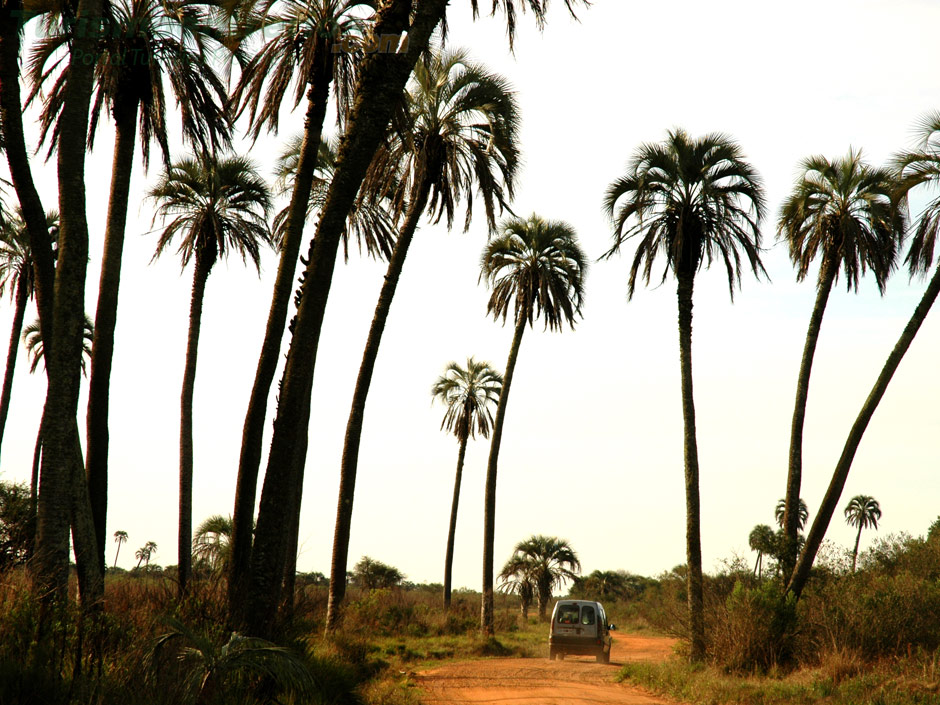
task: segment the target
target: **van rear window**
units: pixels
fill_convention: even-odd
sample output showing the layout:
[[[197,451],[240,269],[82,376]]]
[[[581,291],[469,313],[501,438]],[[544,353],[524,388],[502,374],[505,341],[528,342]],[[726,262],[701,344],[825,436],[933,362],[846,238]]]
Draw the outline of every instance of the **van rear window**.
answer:
[[[557,617],[557,622],[561,624],[579,624],[579,607],[575,603],[570,605],[561,605],[558,610]]]
[[[581,624],[586,625],[593,625],[595,622],[595,611],[594,607],[590,606],[583,606],[581,609]]]

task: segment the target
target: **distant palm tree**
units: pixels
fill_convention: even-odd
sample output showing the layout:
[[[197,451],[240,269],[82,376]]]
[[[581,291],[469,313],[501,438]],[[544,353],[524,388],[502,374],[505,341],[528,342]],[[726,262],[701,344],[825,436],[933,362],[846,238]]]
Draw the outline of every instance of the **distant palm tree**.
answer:
[[[114,567],[116,568],[120,549],[123,544],[127,542],[128,538],[127,532],[119,530],[114,533],[114,537],[117,547],[114,562]]]
[[[517,131],[519,118],[515,95],[503,78],[472,62],[464,51],[433,51],[428,59],[417,64],[406,94],[407,123],[405,132],[389,140],[390,147],[378,150],[372,174],[363,185],[368,191],[381,193],[388,183],[397,188],[391,200],[405,217],[396,240],[371,323],[350,408],[341,463],[341,474],[331,570],[330,595],[327,622],[329,628],[335,625],[343,597],[358,459],[367,398],[383,334],[410,245],[426,207],[434,223],[444,217],[449,228],[453,223],[455,206],[463,202],[466,210],[465,231],[471,223],[474,189],[483,202],[487,225],[494,231],[497,207],[501,212],[513,192],[518,159]]]
[[[0,393],[0,445],[2,440],[9,409],[16,358],[26,306],[29,300],[34,298],[35,288],[34,265],[29,242],[29,236],[20,208],[15,214],[4,218],[0,224],[0,298],[9,290],[9,294],[14,303],[14,315],[2,389]],[[58,228],[58,216],[54,211],[46,214],[46,222],[52,241],[55,242]]]
[[[492,407],[497,406],[503,380],[502,376],[486,362],[477,362],[470,356],[465,369],[455,362],[451,362],[432,387],[432,397],[446,405],[446,410],[441,428],[453,433],[458,439],[459,449],[445,559],[443,598],[444,610],[449,609],[451,601],[452,567],[457,516],[463,466],[468,440],[478,433],[484,438],[488,438],[493,422]]]
[[[539,616],[540,620],[546,620],[548,606],[554,589],[561,587],[566,581],[574,580],[580,572],[581,567],[578,557],[566,540],[542,535],[535,535],[516,544],[512,558],[506,567],[513,565],[513,561],[520,561],[534,585],[538,600]]]
[[[580,317],[584,296],[584,279],[587,268],[587,260],[570,225],[557,221],[547,221],[534,214],[528,219],[512,218],[502,223],[501,234],[490,241],[481,257],[481,279],[485,279],[492,289],[487,312],[505,323],[512,309],[514,331],[506,366],[495,419],[487,467],[484,507],[483,585],[482,590],[481,629],[484,634],[493,634],[493,620],[494,556],[496,487],[500,446],[511,384],[524,330],[527,324],[532,326],[536,317],[543,317],[546,328],[560,331],[565,323],[573,328],[576,317]]]
[[[140,568],[142,562],[149,567],[149,562],[154,553],[156,553],[157,545],[154,541],[149,541],[135,552],[135,557],[139,559],[136,568]]]
[[[246,262],[248,258],[259,268],[261,245],[273,245],[266,221],[271,205],[268,187],[249,160],[241,157],[216,158],[206,155],[174,162],[164,173],[148,196],[158,204],[154,219],[170,220],[159,238],[154,260],[179,236],[178,252],[184,268],[193,259],[195,263],[191,301],[189,330],[181,397],[179,534],[178,541],[180,595],[185,592],[191,572],[192,542],[192,490],[193,456],[192,406],[203,301],[207,279],[215,263],[233,250]]]
[[[194,563],[200,563],[213,572],[224,572],[228,567],[231,551],[232,518],[220,515],[212,515],[203,521],[196,529],[193,537],[192,550]]]
[[[776,549],[776,535],[772,528],[765,524],[754,526],[754,528],[749,535],[749,545],[752,550],[756,551],[758,555],[755,563],[754,572],[760,579],[762,576],[762,565],[764,555],[772,555]]]
[[[628,297],[632,298],[640,272],[648,285],[657,256],[665,259],[662,277],[664,283],[671,269],[676,277],[679,315],[681,386],[684,429],[684,447],[687,523],[687,594],[690,619],[691,661],[704,660],[705,638],[700,526],[699,472],[693,391],[691,347],[693,286],[696,273],[716,260],[725,264],[732,300],[735,284],[741,285],[742,253],[755,277],[764,271],[760,258],[760,224],[765,208],[764,190],[759,175],[745,159],[738,145],[725,135],[711,134],[694,140],[684,130],[671,130],[663,143],[645,144],[636,150],[627,167],[627,173],[608,187],[605,197],[605,208],[615,227],[614,245],[605,257],[613,256],[628,238],[639,238],[628,281]]]
[[[845,157],[831,161],[822,156],[812,156],[802,162],[800,175],[791,194],[782,206],[778,224],[778,239],[787,242],[799,282],[806,277],[814,260],[820,256],[816,299],[809,323],[799,372],[791,430],[788,476],[785,501],[784,532],[786,538],[781,559],[785,575],[789,575],[796,561],[796,539],[798,531],[798,501],[801,483],[803,431],[811,371],[822,320],[832,286],[842,269],[848,290],[857,290],[860,277],[870,268],[880,292],[884,293],[887,280],[894,267],[905,224],[903,213],[894,207],[892,198],[898,183],[890,170],[873,168],[862,161],[861,152],[850,149]]]
[[[786,499],[780,499],[775,508],[775,520],[780,528],[784,528],[785,519]],[[798,530],[802,531],[806,524],[809,515],[807,506],[802,497],[799,501],[798,524]]]
[[[856,569],[858,551],[861,533],[864,528],[873,528],[877,530],[882,513],[879,503],[873,497],[865,495],[858,495],[852,498],[844,510],[845,519],[847,524],[858,529],[853,551],[852,573],[854,573]]]
[[[520,601],[520,609],[523,621],[527,623],[529,607],[536,596],[537,590],[533,574],[535,564],[533,560],[528,557],[514,554],[505,564],[498,575],[500,589],[507,593],[519,595]]]

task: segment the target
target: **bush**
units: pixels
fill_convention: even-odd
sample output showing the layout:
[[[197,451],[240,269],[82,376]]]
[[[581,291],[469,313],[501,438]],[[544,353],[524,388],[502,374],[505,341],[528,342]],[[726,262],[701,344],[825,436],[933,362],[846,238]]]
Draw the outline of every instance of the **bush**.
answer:
[[[792,628],[795,604],[794,598],[784,600],[779,582],[767,581],[757,587],[747,587],[741,582],[736,583],[733,590],[726,600],[724,613],[716,620],[712,631],[711,656],[714,661],[729,671],[736,672],[766,671],[790,656],[792,648]]]

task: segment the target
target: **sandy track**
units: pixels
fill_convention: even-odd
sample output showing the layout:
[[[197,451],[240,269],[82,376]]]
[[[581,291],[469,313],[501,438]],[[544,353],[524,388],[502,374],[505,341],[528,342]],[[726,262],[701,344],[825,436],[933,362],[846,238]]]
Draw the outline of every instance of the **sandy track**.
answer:
[[[613,682],[619,666],[631,661],[661,661],[671,655],[674,639],[618,634],[614,639],[610,664],[597,664],[592,657],[568,657],[561,661],[542,659],[492,659],[454,663],[417,673],[417,683],[425,695],[421,701],[427,705],[447,703],[490,703],[496,705],[582,705],[603,703],[613,705],[674,705],[674,701],[668,701],[632,687]]]

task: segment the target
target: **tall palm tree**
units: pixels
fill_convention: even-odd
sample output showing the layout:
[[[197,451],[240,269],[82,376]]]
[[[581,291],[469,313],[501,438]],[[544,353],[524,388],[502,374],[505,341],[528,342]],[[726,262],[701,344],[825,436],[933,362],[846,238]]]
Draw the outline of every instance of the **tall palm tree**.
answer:
[[[785,520],[786,498],[779,500],[775,508],[775,519],[780,529],[784,528]],[[799,501],[798,522],[797,527],[800,531],[805,527],[809,514],[807,506],[804,500],[801,497]]]
[[[879,521],[882,515],[882,511],[877,500],[870,496],[864,495],[857,495],[850,500],[844,510],[845,519],[847,524],[858,529],[852,555],[853,557],[852,572],[856,572],[857,559],[861,533],[863,529],[871,527],[877,530]]]
[[[272,243],[266,219],[271,207],[268,187],[249,160],[241,157],[213,158],[205,155],[175,162],[164,173],[148,196],[158,204],[154,218],[171,219],[161,234],[154,257],[158,258],[175,239],[179,238],[178,252],[184,267],[194,259],[194,270],[188,339],[181,397],[179,555],[179,590],[184,593],[191,573],[192,539],[192,484],[193,462],[192,405],[203,300],[207,279],[216,261],[232,251],[240,255],[244,262],[250,259],[256,267],[260,267],[260,246]]]
[[[856,452],[866,429],[893,376],[940,292],[940,267],[937,267],[926,288],[922,297],[881,370],[848,435],[826,491],[787,589],[799,598],[804,588],[816,555],[837,507]],[[918,127],[919,138],[917,146],[896,156],[892,165],[897,171],[899,182],[894,196],[899,210],[903,217],[908,216],[907,195],[913,190],[927,190],[920,187],[935,188],[940,182],[940,113],[933,113],[926,116]],[[905,260],[911,277],[926,276],[933,264],[935,246],[940,225],[940,198],[934,196],[919,215]]]
[[[21,209],[17,209],[15,216],[5,218],[0,226],[0,298],[8,291],[14,305],[14,315],[2,389],[0,393],[0,442],[1,444],[9,409],[17,352],[27,303],[33,298],[35,291],[35,271],[28,233]],[[46,226],[54,242],[58,229],[58,217],[56,213],[51,212],[46,215]]]
[[[615,226],[614,245],[606,256],[616,253],[627,239],[640,238],[630,272],[627,295],[633,296],[640,271],[648,284],[658,254],[664,255],[663,283],[671,269],[677,279],[687,518],[688,604],[690,616],[691,660],[702,661],[705,647],[700,534],[699,475],[692,379],[691,341],[692,321],[692,298],[695,275],[702,266],[709,267],[714,259],[725,263],[732,300],[735,284],[741,284],[742,254],[756,277],[764,270],[760,258],[760,222],[764,213],[764,190],[757,172],[745,160],[739,146],[724,134],[711,134],[695,139],[679,128],[669,132],[665,142],[646,144],[636,150],[623,177],[611,183],[605,195],[605,207]]]
[[[136,568],[140,568],[141,562],[148,566],[150,560],[157,549],[157,544],[152,541],[148,541],[144,546],[138,549],[135,553],[135,557],[139,559]]]
[[[433,32],[446,15],[448,0],[388,0],[377,11],[371,33],[377,38],[407,32],[406,39],[394,53],[368,53],[360,64],[355,103],[348,118],[336,170],[312,240],[297,303],[298,308],[284,370],[262,492],[252,554],[249,591],[239,604],[242,620],[251,634],[264,635],[275,629],[276,610],[281,600],[281,590],[290,541],[281,530],[283,507],[294,504],[293,489],[303,483],[312,390],[318,344],[339,244],[347,216],[354,204],[375,153],[385,137],[389,122],[399,108],[406,83],[420,55],[427,51]],[[510,38],[514,30],[516,5],[528,5],[539,24],[544,20],[545,0],[498,0],[496,8],[505,11]],[[570,11],[576,0],[564,0]]]
[[[501,225],[501,234],[486,245],[481,261],[481,278],[485,278],[492,290],[487,312],[504,323],[513,308],[514,331],[496,413],[487,467],[484,507],[484,541],[481,629],[484,634],[493,634],[493,595],[496,485],[499,453],[510,388],[525,326],[533,326],[536,317],[543,317],[546,329],[561,331],[565,322],[572,328],[582,309],[587,261],[571,226],[563,222],[545,220],[534,214],[527,220],[512,217]]]
[[[294,108],[307,96],[303,135],[294,172],[291,199],[283,229],[278,269],[256,373],[244,422],[233,516],[233,548],[229,580],[229,597],[233,619],[239,622],[238,607],[243,606],[251,558],[253,520],[268,398],[278,363],[311,192],[315,185],[315,173],[331,86],[335,84],[341,116],[347,108],[354,74],[354,54],[333,50],[338,39],[352,40],[368,30],[375,0],[285,0],[278,2],[267,0],[261,4],[260,25],[248,27],[247,37],[261,36],[262,46],[244,68],[231,100],[237,116],[247,109],[251,134],[256,138],[264,127],[276,132],[281,106],[292,83]]]
[[[517,594],[520,599],[520,610],[523,622],[528,622],[528,611],[531,604],[536,595],[536,586],[534,578],[534,561],[527,556],[514,553],[502,568],[498,576],[499,588],[509,594]]]
[[[512,196],[518,159],[517,144],[518,112],[515,97],[504,79],[471,62],[463,51],[440,51],[418,64],[406,94],[408,117],[407,133],[392,141],[392,147],[377,154],[375,172],[365,185],[369,191],[380,190],[382,186],[371,186],[370,180],[399,185],[392,199],[405,214],[377,302],[358,375],[345,434],[333,550],[327,626],[332,629],[337,623],[344,595],[350,531],[360,444],[367,398],[384,330],[408,251],[422,214],[429,205],[434,223],[445,217],[448,227],[452,225],[455,205],[466,203],[465,231],[471,222],[474,185],[483,201],[489,230],[495,229],[496,207],[502,211],[506,198]]]
[[[513,559],[523,559],[528,565],[528,574],[535,585],[539,611],[539,618],[543,621],[547,619],[547,609],[554,589],[561,587],[566,581],[575,579],[580,572],[581,567],[578,557],[566,540],[542,535],[535,535],[517,543],[514,549]]]
[[[158,143],[165,164],[169,161],[168,134],[164,83],[169,85],[180,111],[183,137],[201,151],[211,151],[230,142],[230,122],[222,107],[227,90],[213,67],[213,50],[221,46],[219,32],[211,25],[207,7],[188,0],[104,0],[102,10],[104,26],[95,53],[95,90],[88,135],[90,149],[103,111],[110,112],[115,126],[111,184],[102,258],[86,422],[87,438],[86,467],[102,570],[104,565],[107,502],[109,390],[129,193],[138,128],[144,166],[148,167],[151,141]],[[50,137],[50,152],[57,143],[68,68],[59,51],[72,39],[70,23],[48,21],[47,35],[37,43],[29,63],[33,87],[28,103],[43,92],[45,97],[41,120],[41,140]]]
[[[117,562],[121,546],[128,541],[128,535],[126,531],[119,530],[114,533],[114,539],[117,546],[114,562],[114,567],[117,568]]]
[[[762,576],[762,565],[764,554],[773,554],[776,549],[776,535],[771,527],[765,524],[754,526],[754,528],[749,535],[749,545],[752,550],[756,551],[758,555],[755,563],[754,572],[760,579]]]
[[[478,431],[483,438],[488,438],[493,422],[492,409],[498,402],[503,380],[501,375],[486,362],[479,362],[469,357],[465,369],[455,362],[449,363],[444,372],[435,382],[431,391],[433,399],[441,401],[446,407],[441,427],[456,436],[459,445],[456,475],[445,557],[443,596],[444,609],[448,611],[451,601],[452,568],[457,515],[463,466],[468,439],[475,437]]]
[[[816,299],[810,319],[799,372],[791,430],[784,527],[785,541],[781,560],[785,575],[789,574],[795,564],[798,517],[798,502],[802,473],[802,440],[811,370],[822,320],[832,287],[842,269],[848,290],[857,290],[860,277],[870,268],[882,295],[889,276],[895,266],[897,252],[904,230],[904,218],[891,201],[897,184],[890,170],[870,167],[862,159],[861,152],[850,149],[846,156],[831,161],[822,156],[811,156],[801,163],[801,173],[791,194],[782,206],[778,224],[778,238],[788,244],[791,259],[797,269],[797,280],[802,281],[807,275],[814,260],[820,258]]]

